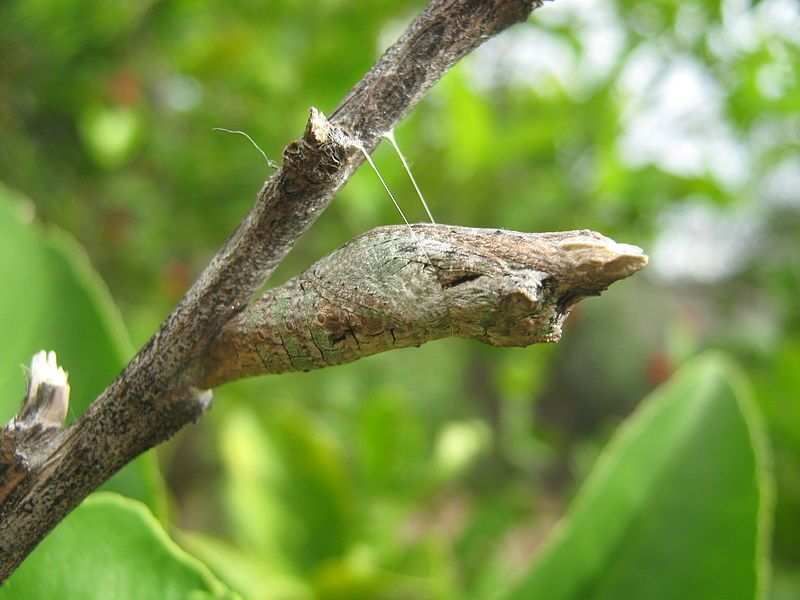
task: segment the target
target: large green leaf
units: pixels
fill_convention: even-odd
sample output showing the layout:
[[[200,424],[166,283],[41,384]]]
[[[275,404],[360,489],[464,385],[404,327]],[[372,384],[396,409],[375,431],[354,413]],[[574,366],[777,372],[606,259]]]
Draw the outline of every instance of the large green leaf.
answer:
[[[765,445],[760,423],[739,373],[718,355],[704,355],[680,371],[671,382],[653,394],[640,411],[627,422],[604,453],[566,516],[530,572],[513,592],[504,597],[508,600],[589,600],[612,599],[751,600],[763,594],[766,575],[766,525],[770,506],[769,485],[765,471]]]
[[[32,205],[0,184],[0,279],[3,283],[3,292],[0,296],[0,328],[3,338],[0,348],[0,417],[4,423],[15,413],[25,390],[25,376],[21,365],[28,364],[33,354],[43,349],[56,351],[60,363],[69,373],[71,391],[69,420],[86,409],[91,402],[118,373],[132,353],[123,324],[105,287],[76,243],[64,233],[53,229],[44,230],[31,221]],[[144,501],[159,511],[162,493],[154,456],[146,454],[116,475],[103,487]]]
[[[172,541],[144,505],[111,493],[97,493],[86,500],[44,540],[27,561],[20,567],[0,590],[0,600],[34,600],[52,598],[63,600],[149,600],[231,598],[236,596],[224,588],[201,563],[184,552]]]

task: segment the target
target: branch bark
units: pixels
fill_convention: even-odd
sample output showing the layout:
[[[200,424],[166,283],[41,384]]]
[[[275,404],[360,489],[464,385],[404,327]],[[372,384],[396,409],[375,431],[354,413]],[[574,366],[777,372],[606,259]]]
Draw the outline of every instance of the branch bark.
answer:
[[[18,445],[8,425],[0,435],[0,487],[5,495],[0,501],[0,581],[5,580],[47,533],[87,495],[138,454],[165,440],[186,424],[196,420],[208,408],[210,396],[198,389],[225,379],[207,360],[245,318],[256,313],[263,300],[243,313],[253,295],[363,161],[360,149],[372,150],[383,134],[391,130],[456,61],[487,39],[528,15],[542,0],[433,0],[401,37],[351,91],[328,120],[314,108],[303,136],[285,148],[282,165],[263,187],[252,209],[190,290],[151,339],[84,414],[68,428],[48,427],[33,446]],[[424,242],[424,251],[441,262],[426,264],[418,258],[405,274],[420,277],[420,285],[442,292],[448,269],[431,242]],[[524,292],[518,301],[531,306],[542,299],[524,299]],[[516,311],[517,295],[511,294],[507,303]],[[563,294],[558,297],[566,307],[574,298]],[[589,291],[579,286],[574,288],[575,298]],[[459,306],[454,297],[448,306],[453,310]],[[397,229],[389,237],[405,237]],[[482,273],[486,283],[493,278]]]

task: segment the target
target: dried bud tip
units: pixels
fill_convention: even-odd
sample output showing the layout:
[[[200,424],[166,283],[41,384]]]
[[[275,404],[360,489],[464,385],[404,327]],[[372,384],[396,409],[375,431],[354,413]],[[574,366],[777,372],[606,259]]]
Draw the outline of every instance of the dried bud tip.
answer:
[[[68,383],[68,374],[58,365],[56,353],[52,351],[48,352],[42,350],[32,357],[26,394],[16,418],[18,425],[31,426],[39,424],[45,427],[62,427],[68,410],[70,387]]]
[[[331,126],[324,114],[315,107],[311,107],[309,119],[304,136],[308,141],[312,141],[319,145],[326,143],[329,139]]]
[[[46,383],[56,387],[69,387],[67,382],[68,374],[58,365],[56,353],[53,351],[47,352],[43,350],[33,356],[31,362],[28,385],[28,390],[27,395],[31,396],[36,394],[39,387],[42,383]]]

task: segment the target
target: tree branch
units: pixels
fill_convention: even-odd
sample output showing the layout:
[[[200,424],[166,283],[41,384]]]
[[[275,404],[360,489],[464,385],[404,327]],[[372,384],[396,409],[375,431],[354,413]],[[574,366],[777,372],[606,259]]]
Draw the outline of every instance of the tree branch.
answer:
[[[281,168],[265,183],[253,208],[154,336],[82,416],[68,428],[47,428],[36,447],[21,447],[6,428],[0,435],[0,459],[9,458],[14,464],[0,462],[0,474],[15,472],[2,481],[4,497],[0,502],[0,581],[5,580],[46,534],[87,495],[138,454],[163,441],[200,416],[210,403],[208,395],[197,390],[203,379],[203,361],[209,342],[242,310],[262,284],[364,159],[358,148],[372,150],[382,134],[392,129],[432,86],[460,57],[513,23],[524,19],[542,0],[433,0],[334,112],[330,121],[314,109],[303,137],[286,147]]]
[[[319,368],[353,361],[368,355],[451,336],[474,339],[497,346],[522,346],[559,340],[563,321],[572,306],[586,296],[598,295],[613,282],[631,275],[646,265],[647,259],[639,248],[618,243],[592,231],[534,234],[438,225],[415,225],[412,230],[404,226],[381,227],[359,236],[284,285],[270,291],[229,322],[212,343],[203,361],[202,386],[213,387],[241,377]]]

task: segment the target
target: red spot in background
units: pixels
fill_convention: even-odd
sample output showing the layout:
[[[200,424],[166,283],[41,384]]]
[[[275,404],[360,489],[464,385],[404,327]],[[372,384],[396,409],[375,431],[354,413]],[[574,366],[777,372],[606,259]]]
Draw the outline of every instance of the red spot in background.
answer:
[[[117,105],[128,106],[136,103],[142,97],[142,88],[141,83],[137,75],[131,71],[124,69],[120,69],[110,76],[106,83],[108,96],[112,102]]]
[[[176,300],[182,297],[191,285],[194,279],[194,275],[190,267],[185,261],[175,260],[170,263],[162,270],[161,277],[161,287],[165,294],[172,300]]]
[[[134,225],[134,220],[133,216],[127,209],[119,208],[109,209],[104,215],[102,223],[102,237],[106,245],[111,248],[118,248],[124,246],[128,241]]]
[[[667,381],[675,370],[675,366],[665,350],[657,350],[648,357],[646,364],[646,378],[649,383],[655,387]]]

